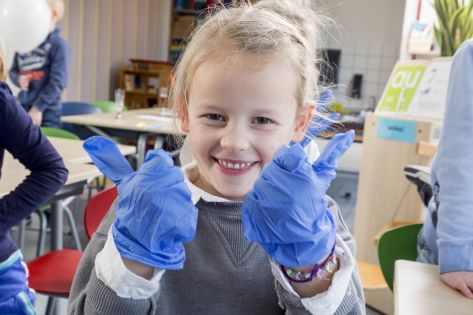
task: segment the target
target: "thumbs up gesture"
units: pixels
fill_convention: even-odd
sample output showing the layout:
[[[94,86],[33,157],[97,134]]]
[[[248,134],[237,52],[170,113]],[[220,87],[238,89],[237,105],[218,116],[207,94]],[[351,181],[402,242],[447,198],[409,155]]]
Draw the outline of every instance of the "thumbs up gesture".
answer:
[[[115,143],[105,138],[97,136],[90,138],[84,143],[84,147],[99,170],[116,184],[119,196],[119,200],[116,209],[116,219],[112,228],[113,238],[120,255],[146,265],[162,269],[182,269],[185,259],[185,253],[183,242],[191,241],[195,236],[198,212],[191,199],[191,193],[184,181],[184,176],[180,168],[174,166],[171,157],[164,151],[149,151],[143,164],[140,169],[134,172],[127,160],[123,157]]]
[[[244,232],[247,239],[258,242],[275,261],[287,267],[294,268],[313,265],[328,255],[334,246],[336,235],[336,224],[332,215],[327,206],[325,195],[331,182],[335,177],[335,171],[338,159],[348,148],[354,140],[354,131],[349,132],[335,136],[327,145],[317,161],[312,165],[307,161],[307,157],[300,144],[294,144],[280,149],[276,154],[272,162],[265,166],[260,178],[245,198],[243,205],[243,218]]]

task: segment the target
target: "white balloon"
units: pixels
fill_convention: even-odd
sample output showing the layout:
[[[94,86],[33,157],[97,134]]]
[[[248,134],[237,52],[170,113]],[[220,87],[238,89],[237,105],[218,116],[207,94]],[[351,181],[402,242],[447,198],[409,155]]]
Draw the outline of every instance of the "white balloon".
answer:
[[[46,0],[0,0],[0,44],[5,52],[11,52],[13,51],[22,53],[31,51],[44,41],[49,33],[51,25],[51,10]]]

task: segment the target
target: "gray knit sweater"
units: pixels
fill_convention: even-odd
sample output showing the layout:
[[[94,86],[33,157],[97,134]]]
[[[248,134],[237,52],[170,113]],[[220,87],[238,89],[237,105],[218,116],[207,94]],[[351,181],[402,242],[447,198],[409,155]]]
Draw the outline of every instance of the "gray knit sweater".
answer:
[[[185,246],[187,259],[183,270],[175,271],[166,271],[160,283],[160,291],[149,299],[136,300],[120,298],[97,277],[94,267],[95,256],[104,246],[110,228],[115,219],[115,204],[111,209],[88,245],[83,256],[75,278],[69,299],[68,314],[112,314],[116,315],[127,314],[239,314],[309,314],[302,304],[299,298],[284,290],[272,275],[267,254],[260,246],[244,239],[241,217],[241,202],[206,202],[201,199],[196,205],[199,210],[196,238]],[[364,314],[365,310],[363,293],[357,272],[355,269],[343,301],[335,314]],[[330,199],[329,204],[337,222],[337,233],[346,243],[354,255],[354,241],[342,219],[337,205]]]

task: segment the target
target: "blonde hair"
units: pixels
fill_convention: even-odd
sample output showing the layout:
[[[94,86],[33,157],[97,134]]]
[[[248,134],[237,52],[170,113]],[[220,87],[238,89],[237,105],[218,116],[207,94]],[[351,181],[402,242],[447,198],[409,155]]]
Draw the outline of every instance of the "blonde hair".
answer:
[[[5,67],[5,63],[4,58],[0,49],[0,81],[5,81],[7,77],[7,69]]]
[[[318,60],[317,55],[321,40],[320,29],[331,20],[312,11],[309,0],[260,0],[253,6],[248,0],[234,7],[228,8],[221,6],[217,7],[200,27],[196,29],[180,60],[175,72],[174,82],[171,86],[169,104],[180,113],[183,105],[188,106],[188,99],[191,83],[197,68],[205,61],[223,59],[230,61],[235,61],[243,55],[249,55],[255,58],[255,63],[273,59],[289,61],[299,78],[298,90],[296,96],[299,108],[308,103],[314,104],[318,94],[317,83],[318,74],[317,67]]]

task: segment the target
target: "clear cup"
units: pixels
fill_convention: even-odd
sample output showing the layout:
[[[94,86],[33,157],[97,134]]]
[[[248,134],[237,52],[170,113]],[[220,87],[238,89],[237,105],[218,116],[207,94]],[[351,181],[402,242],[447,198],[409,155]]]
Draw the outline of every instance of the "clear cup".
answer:
[[[119,119],[123,118],[122,117],[122,113],[124,109],[124,101],[125,97],[124,90],[120,89],[116,89],[114,94],[116,117],[114,118]]]

